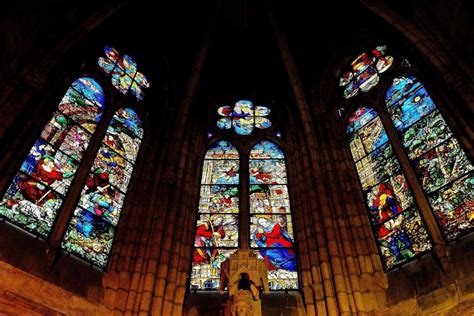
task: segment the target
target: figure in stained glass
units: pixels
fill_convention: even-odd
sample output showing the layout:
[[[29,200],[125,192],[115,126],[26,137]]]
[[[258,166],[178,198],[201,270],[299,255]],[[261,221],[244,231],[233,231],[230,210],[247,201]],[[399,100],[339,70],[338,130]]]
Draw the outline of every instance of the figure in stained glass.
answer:
[[[288,193],[286,167],[284,153],[278,145],[268,140],[263,140],[253,146],[250,152],[249,169],[250,213],[250,228],[251,248],[257,248],[258,256],[266,263],[270,287],[272,290],[289,289],[298,289],[296,254],[293,241],[293,228],[290,204]]]
[[[250,161],[250,167],[249,171],[250,175],[250,184],[286,184],[286,168],[284,160],[259,160],[255,159]]]
[[[269,270],[284,269],[290,271],[296,271],[296,255],[293,249],[288,249],[293,247],[293,242],[287,231],[282,228],[280,224],[271,220],[270,218],[261,217],[257,219],[257,228],[253,237],[258,247],[263,248],[259,250]]]
[[[35,142],[4,197],[0,203],[0,215],[35,234],[45,238],[49,234],[63,200],[63,196],[67,193],[82,157],[89,144],[91,136],[95,129],[96,123],[100,120],[104,106],[103,90],[92,78],[79,78],[72,83],[58,106],[58,110],[54,114],[43,130],[39,139]]]
[[[428,195],[431,206],[446,238],[450,241],[474,230],[474,223],[468,214],[465,205],[471,205],[474,200],[472,196],[467,195],[460,189],[465,187],[456,181],[474,171],[474,166],[470,161],[451,131],[425,88],[415,76],[400,76],[394,79],[385,96],[385,102],[394,124],[402,140],[422,187]],[[454,191],[455,186],[459,191]]]
[[[376,228],[377,238],[379,243],[384,265],[386,269],[390,269],[419,255],[431,249],[432,247],[425,228],[421,219],[417,212],[412,209],[409,209],[396,217],[384,223]]]
[[[196,250],[194,258],[194,262],[199,263],[206,263],[213,262],[218,253],[217,247],[219,246],[219,240],[225,237],[225,231],[223,225],[223,217],[214,217],[198,225],[196,230],[194,247],[201,247]]]
[[[412,243],[406,232],[402,229],[400,227],[403,220],[403,216],[401,216],[395,221],[390,221],[385,223],[378,231],[379,238],[384,241],[382,243],[389,251],[391,256],[394,256],[396,261],[405,261],[415,256],[414,251],[413,253]]]
[[[277,214],[290,212],[289,198],[287,189],[286,185],[250,185],[250,213],[273,213]]]
[[[425,117],[407,129],[404,133],[403,144],[407,149],[409,153],[409,157],[412,159],[417,157],[435,147],[450,138],[452,134],[447,128],[446,123],[438,111],[434,111],[434,112]]]
[[[432,248],[425,229],[421,220],[413,220],[419,218],[417,209],[413,208],[414,200],[394,152],[379,118],[373,109],[363,107],[357,110],[350,116],[347,129],[350,140],[350,147],[362,187],[365,193],[371,222],[375,229],[378,246],[382,255],[383,264],[386,269],[390,269],[413,258],[418,255]]]
[[[217,289],[219,285],[220,264],[227,259],[231,253],[237,250],[239,233],[238,229],[239,195],[239,155],[235,146],[224,140],[213,143],[206,153],[203,163],[199,207],[194,241],[193,260],[191,278],[191,288],[200,289]],[[219,109],[223,113],[228,113],[230,108]]]
[[[424,154],[413,161],[415,169],[421,180],[424,188],[429,192],[435,191],[442,186],[454,180],[460,176],[474,169],[473,165],[471,164],[455,139],[451,138],[448,142],[443,143],[434,149]]]
[[[402,209],[399,204],[395,197],[391,184],[387,183],[380,183],[379,186],[377,195],[376,195],[371,207],[373,213],[377,214],[378,221],[382,222],[402,212]]]
[[[238,189],[236,186],[220,185],[201,185],[201,191],[199,209],[199,213],[238,213],[238,203],[239,199],[238,194]]]
[[[129,108],[119,110],[114,114],[95,159],[88,178],[82,191],[80,199],[62,242],[63,249],[76,255],[101,268],[106,268],[115,233],[120,217],[123,204],[143,133],[140,120],[134,111]]]

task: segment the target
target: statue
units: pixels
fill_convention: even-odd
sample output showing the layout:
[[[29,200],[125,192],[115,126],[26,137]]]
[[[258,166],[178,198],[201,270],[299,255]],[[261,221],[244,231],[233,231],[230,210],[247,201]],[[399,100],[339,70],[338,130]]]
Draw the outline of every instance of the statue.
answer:
[[[229,259],[221,264],[221,273],[220,278],[219,293],[223,294],[227,286],[229,293],[229,300],[227,301],[225,313],[226,316],[261,315],[261,311],[260,290],[263,289],[265,293],[269,292],[267,268],[263,261],[258,259],[256,253],[252,251],[240,249],[235,253],[231,255]]]
[[[226,311],[225,315],[238,316],[252,316],[256,315],[253,304],[252,299],[249,294],[249,293],[243,290],[239,290],[237,294],[231,297],[227,304]],[[230,313],[227,311],[230,310]]]

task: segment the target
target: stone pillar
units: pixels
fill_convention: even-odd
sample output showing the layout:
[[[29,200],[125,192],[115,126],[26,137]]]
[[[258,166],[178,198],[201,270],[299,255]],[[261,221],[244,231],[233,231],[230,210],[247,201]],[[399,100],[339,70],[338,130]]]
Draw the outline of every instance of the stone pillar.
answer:
[[[298,243],[307,244],[310,263],[311,278],[307,278],[306,258],[302,258],[303,292],[307,301],[312,302],[311,294],[314,298],[318,314],[337,315],[346,315],[369,312],[376,308],[376,304],[367,305],[367,301],[375,301],[375,295],[372,290],[371,280],[376,272],[381,273],[381,266],[370,230],[370,225],[365,214],[365,206],[362,198],[355,203],[351,201],[351,197],[341,196],[346,188],[347,179],[343,178],[336,168],[340,163],[341,152],[338,148],[333,135],[330,131],[334,126],[324,111],[318,113],[318,121],[314,120],[299,78],[298,73],[286,39],[273,12],[271,18],[277,42],[289,77],[299,116],[297,120],[299,125],[300,135],[292,128],[293,143],[302,151],[289,160],[296,159],[297,181],[293,181],[301,184],[297,191],[298,195],[302,194],[301,203],[294,204],[294,214],[303,211],[304,218],[295,217],[297,225],[303,225],[305,234],[301,237],[297,235]],[[361,286],[361,273],[369,278]],[[354,217],[355,227],[346,219]],[[353,208],[354,203],[358,205],[358,209]],[[380,303],[385,304],[383,298]]]
[[[463,78],[470,78],[470,72],[464,73],[454,67],[450,57],[446,53],[440,45],[432,40],[424,31],[410,22],[405,18],[401,16],[391,9],[384,3],[378,0],[377,1],[361,0],[362,4],[379,16],[385,20],[407,38],[442,75],[446,83],[460,95],[472,113],[474,110],[474,96],[472,80],[467,80]]]
[[[176,287],[175,280],[166,279],[168,274],[173,277],[177,277],[178,264],[179,256],[173,257],[171,250],[175,242],[178,244],[182,241],[183,231],[175,231],[179,225],[183,225],[181,221],[186,217],[181,214],[177,218],[178,212],[182,212],[182,193],[185,192],[185,185],[188,180],[184,176],[189,173],[188,169],[197,171],[193,165],[188,165],[189,161],[189,141],[186,137],[185,131],[189,131],[189,115],[194,96],[208,51],[210,36],[207,32],[197,53],[190,78],[188,82],[183,100],[180,106],[178,121],[175,128],[177,132],[174,136],[171,147],[171,152],[169,153],[168,170],[177,170],[175,174],[176,185],[170,193],[170,199],[175,204],[169,205],[172,210],[167,209],[168,217],[164,222],[163,238],[159,255],[158,269],[155,277],[151,309],[152,313],[158,314],[172,314],[172,303]],[[183,307],[181,305],[178,310]]]

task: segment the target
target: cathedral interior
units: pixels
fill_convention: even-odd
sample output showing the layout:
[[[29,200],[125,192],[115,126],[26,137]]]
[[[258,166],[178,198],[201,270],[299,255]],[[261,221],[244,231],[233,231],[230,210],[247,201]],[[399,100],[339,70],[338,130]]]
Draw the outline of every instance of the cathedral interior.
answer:
[[[0,153],[0,315],[474,315],[474,186],[474,5],[473,1],[413,0],[392,1],[376,0],[330,1],[323,5],[273,0],[201,1],[170,1],[156,2],[115,0],[66,2],[20,0],[3,5],[0,15]]]

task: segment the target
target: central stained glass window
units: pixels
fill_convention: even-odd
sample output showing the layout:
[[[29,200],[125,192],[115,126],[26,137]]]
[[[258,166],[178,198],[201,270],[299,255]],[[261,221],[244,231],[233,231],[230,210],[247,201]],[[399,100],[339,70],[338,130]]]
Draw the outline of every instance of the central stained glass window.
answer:
[[[227,260],[231,254],[238,250],[240,202],[240,189],[244,186],[249,193],[250,230],[248,235],[250,239],[250,247],[267,266],[270,290],[298,289],[297,263],[287,182],[285,157],[281,148],[271,141],[263,140],[252,147],[249,158],[249,164],[243,174],[249,174],[248,180],[243,183],[239,182],[240,158],[236,147],[227,141],[222,140],[213,144],[206,153],[203,164],[198,212],[195,233],[190,289],[213,290],[218,289],[221,263]]]

